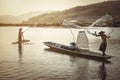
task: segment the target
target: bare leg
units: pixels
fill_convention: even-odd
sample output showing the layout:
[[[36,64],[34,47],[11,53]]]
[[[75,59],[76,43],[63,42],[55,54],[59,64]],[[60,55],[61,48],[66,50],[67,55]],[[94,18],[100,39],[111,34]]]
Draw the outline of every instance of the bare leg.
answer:
[[[103,56],[105,56],[106,55],[104,51],[103,52]]]

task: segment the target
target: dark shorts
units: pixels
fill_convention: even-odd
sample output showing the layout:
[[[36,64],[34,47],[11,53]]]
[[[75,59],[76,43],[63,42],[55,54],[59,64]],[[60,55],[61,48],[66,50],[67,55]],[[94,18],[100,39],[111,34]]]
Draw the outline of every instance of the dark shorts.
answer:
[[[103,52],[105,52],[106,51],[107,43],[101,43],[99,50]]]

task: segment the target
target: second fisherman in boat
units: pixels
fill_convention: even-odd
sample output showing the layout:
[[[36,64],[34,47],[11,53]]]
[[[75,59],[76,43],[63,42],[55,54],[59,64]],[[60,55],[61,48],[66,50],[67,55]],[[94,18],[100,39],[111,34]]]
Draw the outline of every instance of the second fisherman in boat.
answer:
[[[22,43],[23,39],[24,41],[23,31],[22,33],[22,28],[20,28],[18,34],[18,43]]]
[[[97,35],[96,30],[94,34],[96,36],[100,36],[102,40],[102,42],[99,49],[101,52],[102,50],[103,56],[107,55],[105,53],[107,45],[107,38],[110,38],[110,36],[107,36],[105,33],[105,31],[100,31]]]

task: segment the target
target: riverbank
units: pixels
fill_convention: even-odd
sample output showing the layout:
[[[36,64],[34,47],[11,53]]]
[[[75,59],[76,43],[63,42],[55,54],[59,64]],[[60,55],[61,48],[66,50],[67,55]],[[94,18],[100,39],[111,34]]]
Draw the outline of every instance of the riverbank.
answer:
[[[32,27],[45,28],[70,28],[67,26],[65,26],[61,24],[36,24],[38,25],[32,24],[10,24],[0,23],[0,27],[4,27],[2,26],[7,27]],[[83,24],[81,27],[80,25],[81,29],[83,27],[87,27],[91,24],[88,25],[88,22],[87,25],[88,26],[85,26],[86,24]],[[120,25],[118,26],[109,26],[112,27],[120,27]],[[104,27],[110,27],[108,26],[101,26]],[[99,26],[93,26],[96,27],[101,27]],[[75,26],[71,27],[74,28],[74,27]]]
[[[62,26],[62,24],[54,23],[56,24],[28,24],[16,23],[12,24],[14,23],[0,23],[0,26],[28,26],[33,27],[34,26],[38,27],[49,26]]]

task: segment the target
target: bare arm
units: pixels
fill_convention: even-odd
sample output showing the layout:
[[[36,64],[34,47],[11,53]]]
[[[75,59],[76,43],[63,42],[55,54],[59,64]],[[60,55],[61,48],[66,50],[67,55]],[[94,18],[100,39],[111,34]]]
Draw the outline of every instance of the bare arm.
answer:
[[[106,36],[106,38],[110,38],[110,36]]]
[[[95,37],[101,36],[97,34],[95,30],[95,33],[93,35],[97,36]]]

